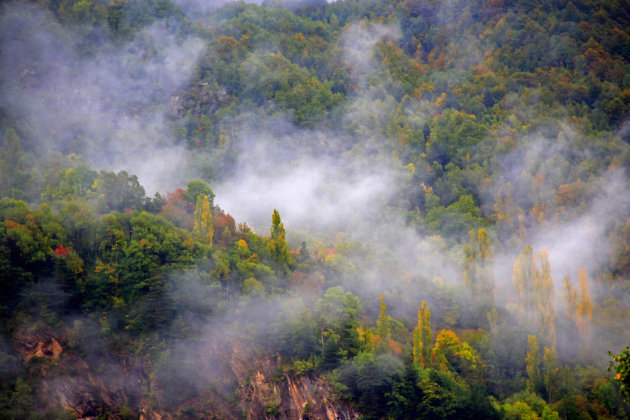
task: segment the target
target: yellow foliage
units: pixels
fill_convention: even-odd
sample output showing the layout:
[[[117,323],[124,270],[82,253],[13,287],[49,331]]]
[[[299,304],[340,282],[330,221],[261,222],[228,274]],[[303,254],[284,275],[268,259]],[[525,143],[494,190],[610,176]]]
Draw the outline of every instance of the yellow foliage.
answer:
[[[460,340],[456,333],[450,330],[441,330],[437,336],[435,346],[433,350],[434,355],[438,364],[438,368],[442,370],[447,370],[455,365],[469,371],[474,371],[477,367],[479,363],[479,356],[475,349],[467,343]]]

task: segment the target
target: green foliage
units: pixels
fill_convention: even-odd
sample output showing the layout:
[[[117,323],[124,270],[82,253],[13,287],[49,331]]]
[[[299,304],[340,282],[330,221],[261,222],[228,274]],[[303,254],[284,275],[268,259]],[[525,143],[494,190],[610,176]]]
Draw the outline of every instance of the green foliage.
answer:
[[[208,185],[202,181],[198,180],[191,180],[187,185],[185,195],[187,200],[191,203],[197,203],[198,198],[201,196],[207,196],[209,201],[210,207],[211,209],[214,205],[214,201],[215,195]]]
[[[620,384],[620,390],[626,401],[630,395],[630,346],[626,346],[626,348],[617,355],[609,351],[609,355],[612,359],[608,368],[610,372],[614,366],[616,374],[615,378]]]
[[[603,363],[595,348],[571,349],[573,318],[554,311],[549,257],[527,248],[514,267],[517,296],[499,286],[495,303],[493,252],[509,254],[525,247],[533,235],[582,220],[586,229],[599,225],[589,214],[610,185],[622,185],[630,168],[627,117],[630,107],[630,14],[616,2],[535,2],[339,1],[286,9],[272,1],[260,6],[233,1],[207,14],[185,5],[187,15],[169,0],[108,1],[51,0],[37,3],[69,52],[53,59],[25,48],[25,61],[5,68],[0,127],[0,418],[64,418],[71,414],[58,407],[44,407],[43,392],[68,375],[86,376],[97,389],[111,364],[124,364],[123,382],[143,393],[114,407],[99,407],[101,417],[132,417],[145,408],[176,417],[213,416],[218,408],[236,407],[238,395],[213,352],[229,351],[234,338],[278,356],[278,374],[329,375],[336,394],[358,408],[364,418],[628,418],[628,348],[610,358],[617,378],[608,382],[601,369],[577,365]],[[97,133],[72,116],[69,133],[47,115],[30,115],[32,98],[16,94],[37,92],[45,105],[70,103],[72,96],[57,99],[49,81],[83,72],[102,53],[125,53],[135,80],[151,80],[150,97],[129,109],[113,102],[95,104],[138,121],[150,135],[153,124],[163,128],[192,156],[187,172],[219,183],[235,175],[235,161],[247,164],[240,140],[270,130],[290,168],[296,155],[334,156],[355,169],[371,165],[375,154],[386,160],[397,187],[369,205],[380,211],[377,230],[401,241],[350,242],[363,232],[287,232],[303,241],[295,262],[279,212],[274,210],[269,238],[258,236],[214,205],[214,192],[201,180],[190,181],[185,188],[148,198],[136,175],[93,170],[77,155],[47,154],[48,138],[63,139],[64,154],[108,143],[109,128]],[[610,262],[592,273],[599,286],[585,309],[594,340],[606,348],[619,348],[626,337],[630,223],[620,215],[597,237],[610,243]],[[189,79],[172,91],[167,77],[147,78],[142,65],[157,57],[150,48],[137,60],[133,52],[147,42],[154,24],[182,40],[192,34],[204,46]],[[20,334],[43,330],[59,335],[64,352],[58,362],[39,355],[20,367]],[[283,414],[275,394],[262,408],[269,417]],[[416,242],[396,222],[403,218],[426,239]],[[464,290],[451,285],[457,264],[463,262]],[[29,38],[25,30],[11,34],[10,41]],[[380,308],[361,302],[374,302],[382,291]],[[99,71],[90,80],[102,88]],[[432,278],[445,266],[444,280]],[[521,326],[511,320],[514,312],[521,316]]]
[[[289,271],[289,267],[293,264],[293,259],[289,252],[286,240],[286,233],[278,211],[274,209],[272,217],[272,222],[268,247],[271,259],[277,272],[282,275],[287,275]]]
[[[111,172],[101,171],[92,188],[97,201],[97,208],[99,212],[104,213],[112,211],[124,211],[128,209],[135,210],[142,209],[145,199],[145,191],[139,182],[137,176],[133,175],[130,176],[127,172],[122,171],[117,174]]]
[[[325,369],[335,368],[340,361],[352,358],[358,354],[362,347],[357,330],[359,326],[358,318],[361,308],[360,300],[350,292],[345,293],[341,287],[332,287],[326,291],[324,297],[318,300],[315,305],[314,310],[320,332],[321,342],[321,366]]]

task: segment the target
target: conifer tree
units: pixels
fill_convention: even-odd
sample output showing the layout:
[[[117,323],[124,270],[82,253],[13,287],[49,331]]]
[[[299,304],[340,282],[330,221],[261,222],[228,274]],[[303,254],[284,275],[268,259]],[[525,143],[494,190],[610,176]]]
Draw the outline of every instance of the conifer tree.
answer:
[[[212,247],[213,243],[214,230],[213,219],[210,207],[210,201],[207,195],[198,195],[196,202],[196,207],[194,213],[194,219],[193,236],[200,242]]]

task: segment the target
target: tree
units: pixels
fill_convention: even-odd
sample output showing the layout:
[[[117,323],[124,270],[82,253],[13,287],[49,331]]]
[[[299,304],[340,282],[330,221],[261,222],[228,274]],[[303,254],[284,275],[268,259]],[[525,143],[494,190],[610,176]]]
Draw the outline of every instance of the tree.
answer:
[[[20,144],[20,139],[14,129],[8,128],[0,140],[0,197],[9,196],[16,198],[22,198],[23,194],[23,189],[27,176],[24,166],[24,162],[23,155]]]
[[[202,181],[198,180],[193,180],[188,183],[185,193],[185,198],[191,203],[196,203],[199,196],[207,196],[210,203],[211,209],[214,205],[214,201],[215,195],[208,185]]]
[[[555,346],[556,335],[555,330],[555,311],[553,297],[554,293],[553,280],[550,274],[550,266],[547,251],[543,250],[538,253],[538,265],[535,258],[532,247],[528,246],[514,263],[512,280],[517,293],[517,304],[519,319],[521,324],[529,327],[538,326],[537,330],[551,345]]]
[[[591,304],[590,292],[588,284],[588,280],[584,268],[581,268],[579,272],[579,292],[577,304],[577,325],[580,336],[583,343],[587,343],[590,341],[591,331],[592,303]]]
[[[564,289],[565,295],[565,311],[568,318],[574,322],[577,328],[580,339],[581,347],[590,344],[591,332],[592,304],[590,296],[590,292],[588,284],[588,280],[584,268],[580,268],[579,273],[579,290],[576,290],[569,281],[568,276],[565,279]]]
[[[195,221],[193,229],[193,235],[196,240],[210,247],[213,245],[214,228],[213,221],[213,217],[210,208],[210,201],[207,195],[198,195],[196,201],[196,206],[194,214],[194,219]]]
[[[460,340],[456,333],[450,330],[441,330],[436,337],[436,342],[433,351],[439,369],[444,371],[453,370],[461,375],[467,375],[475,372],[479,365],[479,356],[476,350],[466,342]]]
[[[377,348],[383,351],[389,351],[390,349],[391,331],[389,318],[386,314],[386,305],[383,298],[382,294],[380,294],[380,312],[379,316],[377,320],[377,331],[379,338],[379,342]]]
[[[624,401],[630,401],[630,346],[626,346],[624,350],[617,355],[616,355],[609,351],[608,353],[612,360],[609,365],[608,370],[609,372],[614,367],[616,374],[616,380],[620,382],[620,390],[624,398]]]
[[[289,267],[292,263],[292,259],[287,246],[285,230],[278,211],[275,208],[272,217],[272,221],[270,238],[268,246],[271,258],[275,266],[277,272],[281,272],[287,275],[289,271]]]
[[[431,321],[431,316],[430,309],[423,300],[421,303],[418,313],[418,323],[413,334],[413,350],[414,364],[418,367],[426,367],[430,366],[431,360],[431,346],[432,342]]]
[[[528,377],[527,385],[530,391],[536,392],[541,388],[542,380],[540,370],[540,365],[541,361],[540,356],[540,349],[537,337],[534,335],[528,335],[528,348],[526,358],[526,370]]]
[[[559,370],[557,366],[557,360],[558,358],[555,346],[550,349],[545,347],[543,356],[545,369],[544,382],[545,388],[547,395],[548,402],[551,403],[556,389],[558,385],[558,376]]]
[[[469,289],[471,293],[474,307],[490,308],[494,302],[494,287],[492,249],[490,245],[490,240],[485,229],[481,228],[476,231],[472,228],[469,232],[469,243],[463,245],[463,249],[465,258],[464,263],[464,283]]]
[[[324,368],[334,367],[338,361],[350,357],[354,357],[359,351],[361,347],[357,330],[359,324],[357,320],[361,305],[359,299],[350,292],[344,293],[343,289],[337,286],[328,289],[323,298],[316,301],[315,312],[318,316],[317,322],[319,326],[323,360],[322,364]]]
[[[140,184],[136,175],[130,175],[125,171],[121,171],[116,174],[112,172],[101,171],[93,186],[97,200],[97,204],[98,210],[102,213],[113,211],[138,210],[142,208],[145,202],[145,190]]]

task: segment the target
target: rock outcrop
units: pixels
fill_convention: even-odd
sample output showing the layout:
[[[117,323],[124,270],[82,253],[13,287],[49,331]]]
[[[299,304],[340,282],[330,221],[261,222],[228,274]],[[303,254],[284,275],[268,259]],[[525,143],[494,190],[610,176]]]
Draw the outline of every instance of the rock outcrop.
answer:
[[[273,356],[260,354],[256,355],[249,351],[244,351],[239,345],[235,345],[232,362],[232,366],[241,387],[241,407],[247,419],[305,420],[307,419],[350,420],[359,418],[359,413],[346,403],[334,399],[330,388],[321,377],[305,375],[297,375],[289,370],[285,372],[282,368],[282,358],[277,355]]]
[[[178,118],[182,118],[189,112],[195,116],[199,116],[205,112],[213,113],[220,107],[229,103],[231,99],[224,87],[220,86],[212,86],[204,82],[191,85],[191,86],[171,97],[168,108],[168,112],[171,117]]]
[[[198,351],[190,353],[191,361],[200,375],[211,379],[196,396],[173,407],[155,409],[155,397],[179,391],[175,389],[160,389],[151,372],[150,362],[139,358],[104,356],[95,363],[63,349],[64,338],[56,337],[50,330],[17,334],[18,349],[25,364],[37,357],[42,395],[50,404],[70,410],[80,419],[94,419],[106,413],[109,418],[115,419],[130,415],[146,420],[168,420],[177,418],[191,410],[205,417],[232,419],[261,419],[304,420],[308,419],[349,420],[358,419],[359,413],[346,403],[335,399],[329,386],[321,376],[299,375],[286,367],[286,361],[279,355],[250,348],[240,341],[212,339],[206,341]],[[143,389],[151,391],[153,403],[143,397]]]

